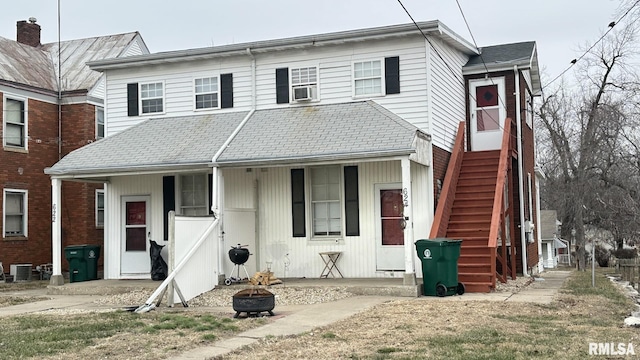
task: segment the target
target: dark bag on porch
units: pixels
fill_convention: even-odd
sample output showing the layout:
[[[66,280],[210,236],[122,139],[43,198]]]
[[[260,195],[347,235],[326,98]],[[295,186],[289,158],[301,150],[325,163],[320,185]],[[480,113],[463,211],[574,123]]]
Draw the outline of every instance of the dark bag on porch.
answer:
[[[152,280],[156,281],[160,281],[165,280],[168,274],[168,267],[161,255],[161,251],[164,246],[157,244],[154,240],[149,240],[151,245],[150,249],[151,267],[151,276]]]

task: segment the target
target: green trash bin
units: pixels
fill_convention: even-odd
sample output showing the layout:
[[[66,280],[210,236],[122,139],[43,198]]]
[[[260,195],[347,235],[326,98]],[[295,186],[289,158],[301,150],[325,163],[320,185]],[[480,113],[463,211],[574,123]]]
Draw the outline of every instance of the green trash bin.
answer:
[[[98,279],[97,272],[98,265],[97,264],[100,253],[100,245],[75,245],[71,246],[65,247],[65,256],[69,264],[69,277],[71,283],[84,281],[93,280]]]
[[[457,240],[438,238],[439,239],[419,240],[415,242],[417,253],[422,262],[423,282],[423,294],[431,296],[437,295],[441,297],[456,294],[460,295],[464,294],[465,289],[463,284],[458,282],[458,259],[460,255],[460,249],[462,240]]]

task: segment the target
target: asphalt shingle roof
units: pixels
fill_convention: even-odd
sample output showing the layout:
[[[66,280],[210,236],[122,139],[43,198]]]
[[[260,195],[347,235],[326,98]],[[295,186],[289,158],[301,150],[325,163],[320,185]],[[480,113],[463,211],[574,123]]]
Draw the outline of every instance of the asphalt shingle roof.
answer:
[[[228,163],[270,161],[284,161],[292,159],[307,159],[320,157],[343,156],[391,151],[411,150],[413,138],[419,129],[372,101],[359,102],[325,105],[294,107],[256,111],[230,145],[221,155],[217,161],[221,164]]]
[[[148,120],[112,136],[100,140],[71,152],[50,168],[44,171],[49,174],[84,173],[101,173],[114,171],[156,168],[180,165],[207,164],[211,162],[214,155],[249,112],[234,112],[225,114],[161,118]]]
[[[524,61],[528,61],[533,57],[535,46],[535,41],[531,41],[527,42],[524,42],[491,46],[483,47],[481,49],[481,55],[471,56],[465,67],[477,65],[481,65],[483,60],[487,64],[514,63],[518,63]]]
[[[409,154],[414,152],[413,142],[419,129],[372,101],[256,110],[217,160],[221,166],[280,163],[290,161],[306,161],[341,158],[358,158],[399,153]],[[45,172],[54,175],[77,174],[93,174],[174,167],[179,166],[212,164],[213,157],[249,112],[234,112],[217,114],[151,119],[70,153]]]

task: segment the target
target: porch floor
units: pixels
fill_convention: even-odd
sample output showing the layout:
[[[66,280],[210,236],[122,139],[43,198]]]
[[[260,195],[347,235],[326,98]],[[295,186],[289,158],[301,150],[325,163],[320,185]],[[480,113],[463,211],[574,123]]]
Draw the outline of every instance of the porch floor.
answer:
[[[369,295],[411,297],[419,297],[422,293],[422,279],[417,279],[418,285],[403,285],[403,278],[334,278],[288,278],[282,279],[283,283],[266,287],[266,288],[291,287],[345,287],[347,291],[357,295]],[[59,286],[47,286],[47,295],[109,295],[125,293],[138,290],[154,290],[163,282],[148,280],[109,280],[100,279],[88,281],[69,283]],[[229,286],[241,289],[252,287],[249,283],[237,283]],[[219,284],[217,288],[225,288],[225,284]]]

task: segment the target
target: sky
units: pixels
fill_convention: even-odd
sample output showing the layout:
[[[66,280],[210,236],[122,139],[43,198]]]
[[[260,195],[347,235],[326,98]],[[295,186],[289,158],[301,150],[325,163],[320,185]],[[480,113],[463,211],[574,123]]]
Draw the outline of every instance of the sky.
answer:
[[[397,0],[319,0],[315,1],[293,0],[114,0],[102,1],[80,0],[60,0],[60,40],[67,40],[139,31],[151,53],[231,44],[389,25],[411,23],[410,18]],[[455,32],[473,44],[472,35],[479,47],[532,40],[537,42],[539,64],[543,74],[543,81],[553,79],[569,66],[571,60],[578,57],[605,32],[609,23],[618,19],[620,0],[457,0],[400,0],[416,21],[439,20]],[[42,28],[41,35],[43,43],[58,42],[58,0],[19,0],[4,6],[0,15],[0,36],[16,40],[16,21],[35,17]],[[471,33],[467,29],[462,13],[467,20]]]

